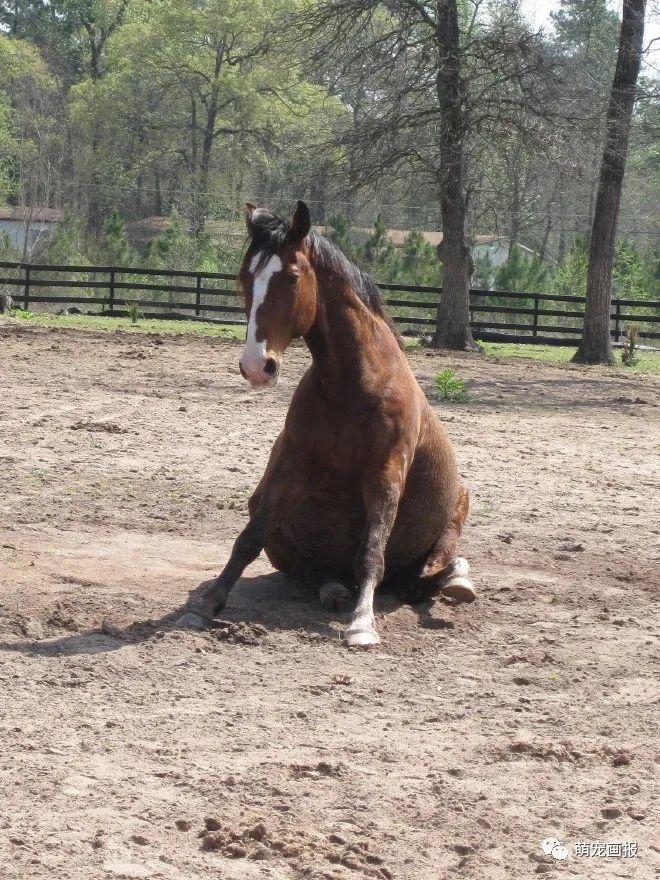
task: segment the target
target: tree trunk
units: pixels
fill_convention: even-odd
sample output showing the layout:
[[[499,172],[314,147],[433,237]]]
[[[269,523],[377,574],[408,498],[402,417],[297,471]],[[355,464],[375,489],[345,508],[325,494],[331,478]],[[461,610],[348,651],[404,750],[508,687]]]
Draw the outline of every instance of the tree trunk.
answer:
[[[551,195],[548,201],[546,211],[546,222],[538,257],[540,264],[545,262],[550,235],[553,227],[553,220],[552,211],[557,191],[560,186],[560,180],[556,181]]]
[[[458,350],[472,349],[479,350],[472,337],[469,319],[469,287],[473,266],[465,232],[466,221],[465,168],[465,152],[464,148],[465,128],[464,84],[461,76],[460,61],[460,39],[457,0],[437,0],[437,15],[436,40],[438,54],[437,95],[441,113],[440,132],[440,197],[442,216],[443,240],[438,249],[438,255],[443,264],[443,289],[438,306],[435,332],[431,343],[434,347]]]
[[[204,105],[205,115],[202,136],[202,145],[196,189],[196,194],[193,219],[193,234],[196,240],[204,235],[206,225],[210,211],[210,204],[209,185],[211,161],[215,137],[215,128],[219,110],[220,82],[221,74],[224,58],[224,49],[222,45],[217,45],[216,51],[214,72],[210,90]]]
[[[646,0],[624,0],[617,62],[607,116],[606,141],[601,166],[590,245],[585,318],[582,338],[577,351],[573,358],[573,362],[595,364],[612,364],[613,358],[610,331],[610,316],[615,239],[637,81],[641,63]]]
[[[161,186],[161,174],[156,170],[154,180],[154,214],[157,216],[162,216],[164,210],[163,207],[163,200]]]
[[[567,249],[566,234],[566,202],[564,189],[565,183],[565,179],[562,174],[560,178],[559,207],[559,234],[557,252],[557,261],[561,262],[564,258]]]
[[[521,221],[521,195],[520,172],[522,161],[521,150],[518,148],[514,157],[513,166],[513,183],[511,201],[510,205],[509,246],[508,257],[511,257],[514,249],[519,241]]]

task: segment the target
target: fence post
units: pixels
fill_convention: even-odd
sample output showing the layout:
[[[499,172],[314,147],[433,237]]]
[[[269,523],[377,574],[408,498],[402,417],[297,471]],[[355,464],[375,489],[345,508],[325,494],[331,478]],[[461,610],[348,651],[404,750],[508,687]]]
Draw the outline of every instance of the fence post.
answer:
[[[620,339],[620,304],[620,300],[618,297],[615,301],[615,340],[617,343]]]
[[[197,273],[196,278],[196,287],[195,310],[195,315],[198,316],[200,315],[201,299],[201,273]]]
[[[109,298],[109,311],[113,312],[114,308],[115,294],[115,269],[111,268],[109,273],[110,277]]]
[[[537,292],[534,298],[534,304],[533,325],[532,336],[535,337],[537,336],[538,327],[539,311],[539,297]]]
[[[24,300],[23,307],[26,312],[29,306],[30,279],[30,265],[24,265],[25,274],[24,287]]]

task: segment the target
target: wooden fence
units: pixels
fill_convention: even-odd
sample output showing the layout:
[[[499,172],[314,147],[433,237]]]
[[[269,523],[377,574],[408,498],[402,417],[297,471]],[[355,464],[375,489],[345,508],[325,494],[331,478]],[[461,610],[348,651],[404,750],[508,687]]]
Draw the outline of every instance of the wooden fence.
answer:
[[[144,317],[202,320],[240,326],[246,323],[234,276],[230,274],[172,270],[93,266],[64,266],[0,261],[0,289],[6,289],[16,304],[27,311],[37,305],[65,308],[85,306],[88,313],[123,316],[129,307],[137,305]],[[584,310],[584,298],[578,296],[471,289],[470,294],[470,314],[473,333],[476,339],[526,343],[569,344],[581,335]],[[419,336],[430,335],[435,322],[435,311],[441,288],[412,285],[381,283],[390,312],[405,335]],[[625,333],[627,324],[635,323],[643,339],[659,339],[660,303],[618,298],[612,301],[611,334],[617,343]]]

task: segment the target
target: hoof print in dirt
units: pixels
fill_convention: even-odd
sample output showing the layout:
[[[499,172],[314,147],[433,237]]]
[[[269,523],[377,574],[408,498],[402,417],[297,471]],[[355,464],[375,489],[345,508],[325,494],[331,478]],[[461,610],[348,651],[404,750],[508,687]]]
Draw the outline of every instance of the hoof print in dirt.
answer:
[[[295,634],[298,639],[303,642],[319,643],[328,641],[328,638],[321,633],[317,632],[310,632],[306,630],[297,630]]]
[[[277,836],[261,821],[252,827],[241,830],[218,830],[210,831],[205,828],[200,832],[202,851],[216,852],[225,858],[255,861],[286,859],[290,866],[308,865],[309,859],[321,860],[358,872],[360,876],[376,878],[380,880],[393,880],[393,873],[384,865],[384,859],[372,850],[368,841],[351,842],[342,835],[334,833],[322,838],[306,833],[300,829],[288,829],[288,833],[282,837]],[[322,763],[315,768],[299,768],[317,772],[320,765],[322,775],[335,775],[343,765],[331,768],[331,773],[326,772],[329,765]],[[322,873],[313,876],[336,876]]]
[[[258,645],[269,632],[263,625],[219,620],[212,623],[211,635],[219,641],[226,641],[237,644],[250,645]]]
[[[269,842],[267,827],[261,822],[251,828],[241,831],[221,830],[219,821],[212,819],[205,819],[205,828],[199,833],[202,840],[201,848],[205,851],[220,851],[225,857],[234,859],[243,858],[255,860],[262,860],[271,858],[272,850],[279,848],[276,843]]]
[[[419,628],[435,630],[451,630],[455,629],[455,624],[453,621],[443,618],[437,618],[429,617],[419,622]]]
[[[335,765],[322,761],[314,766],[293,764],[291,767],[292,774],[295,779],[309,778],[310,779],[319,779],[325,777],[341,777],[346,772],[346,766],[341,762]]]
[[[500,760],[510,760],[512,755],[517,757],[522,756],[530,757],[539,760],[561,763],[579,763],[583,757],[582,753],[574,748],[570,742],[554,743],[542,745],[533,743],[523,740],[517,740],[510,743],[507,749],[500,752]]]

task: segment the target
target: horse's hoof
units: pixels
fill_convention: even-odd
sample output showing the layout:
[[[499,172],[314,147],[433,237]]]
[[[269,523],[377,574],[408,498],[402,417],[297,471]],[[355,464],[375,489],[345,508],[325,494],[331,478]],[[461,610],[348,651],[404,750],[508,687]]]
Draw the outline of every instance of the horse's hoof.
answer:
[[[211,623],[210,619],[200,614],[193,611],[183,613],[174,624],[180,628],[194,630],[202,630],[208,628]]]
[[[370,629],[368,630],[349,630],[345,633],[344,638],[346,645],[350,647],[367,647],[378,644],[380,642],[380,638],[374,629]]]
[[[327,611],[341,613],[350,610],[354,603],[354,597],[350,590],[342,584],[335,582],[329,582],[322,585],[319,591],[319,596],[322,608]]]
[[[468,561],[464,557],[458,556],[452,559],[452,568],[450,577],[461,577],[468,578],[470,567]]]
[[[476,600],[476,592],[471,580],[466,577],[458,576],[456,577],[452,576],[443,586],[441,590],[442,595],[453,600],[457,603],[469,603]]]

